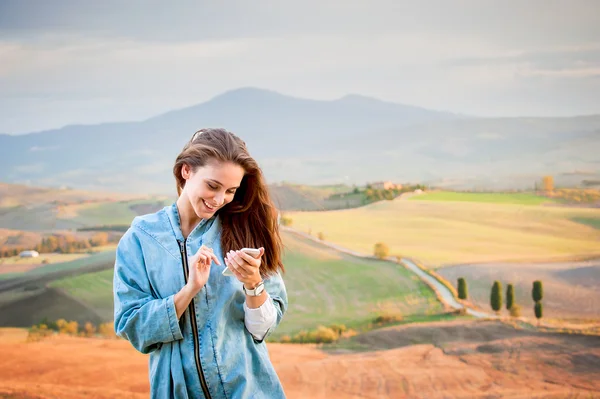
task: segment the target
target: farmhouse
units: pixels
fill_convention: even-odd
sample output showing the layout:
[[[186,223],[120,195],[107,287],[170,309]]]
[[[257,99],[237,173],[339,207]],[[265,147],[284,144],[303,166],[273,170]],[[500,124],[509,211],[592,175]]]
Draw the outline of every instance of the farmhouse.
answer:
[[[379,182],[371,183],[371,186],[373,189],[380,190],[401,189],[403,185],[399,184],[395,184],[390,181],[381,181]]]
[[[19,257],[24,258],[29,258],[38,257],[39,255],[39,253],[37,251],[33,250],[27,250],[19,253]]]

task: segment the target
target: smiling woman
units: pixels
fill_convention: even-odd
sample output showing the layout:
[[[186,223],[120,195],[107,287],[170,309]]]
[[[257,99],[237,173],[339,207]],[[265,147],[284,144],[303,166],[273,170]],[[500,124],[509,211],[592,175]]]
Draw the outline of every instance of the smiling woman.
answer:
[[[285,396],[279,380],[270,361],[264,340],[279,324],[288,306],[286,289],[282,279],[281,242],[277,221],[277,213],[270,198],[260,169],[239,137],[223,129],[203,129],[195,134],[176,159],[173,169],[179,197],[175,203],[155,213],[136,217],[118,245],[114,277],[115,331],[142,353],[150,353],[150,383],[152,398],[179,397],[225,398],[230,397],[278,398]],[[258,249],[256,258],[249,256],[240,249],[249,247]],[[232,278],[222,274],[226,266],[233,273]]]

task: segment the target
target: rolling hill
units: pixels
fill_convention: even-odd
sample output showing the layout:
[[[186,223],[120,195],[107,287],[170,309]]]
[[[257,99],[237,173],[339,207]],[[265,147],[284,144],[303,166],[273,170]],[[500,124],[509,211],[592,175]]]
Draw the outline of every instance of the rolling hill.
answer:
[[[223,126],[241,136],[264,170],[269,182],[290,181],[302,184],[362,183],[375,180],[388,179],[404,182],[422,182],[456,188],[475,187],[499,188],[531,187],[536,179],[546,174],[554,174],[557,184],[576,185],[600,180],[600,168],[596,154],[600,153],[600,115],[565,118],[475,118],[423,109],[354,95],[331,101],[317,101],[290,97],[274,92],[252,88],[244,88],[225,93],[207,102],[138,122],[110,123],[87,126],[69,126],[59,129],[16,136],[0,135],[0,181],[59,187],[66,185],[84,189],[170,194],[174,189],[171,167],[176,155],[197,128]]]
[[[284,233],[283,237],[286,248],[284,262],[287,271],[284,277],[289,295],[289,309],[285,319],[277,330],[276,336],[296,333],[303,329],[313,329],[320,325],[344,324],[350,327],[363,327],[380,314],[390,314],[408,316],[426,316],[442,312],[442,307],[431,289],[410,272],[398,264],[354,257],[338,252],[323,245],[290,233]],[[63,318],[80,322],[91,321],[95,323],[112,320],[113,311],[112,280],[114,253],[105,253],[63,264],[50,265],[20,274],[20,280],[0,280],[0,326],[28,327],[45,319],[52,320]],[[361,296],[348,296],[348,291],[360,291]]]

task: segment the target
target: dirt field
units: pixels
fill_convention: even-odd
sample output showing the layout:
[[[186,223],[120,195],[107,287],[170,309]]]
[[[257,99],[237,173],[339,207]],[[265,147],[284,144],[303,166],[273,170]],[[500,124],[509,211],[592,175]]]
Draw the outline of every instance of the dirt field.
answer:
[[[504,263],[496,263],[473,265],[463,265],[441,268],[436,271],[456,286],[458,277],[464,277],[467,282],[470,299],[483,309],[491,311],[490,302],[490,292],[494,280],[500,281],[503,286],[503,297],[506,298],[506,288],[509,283],[514,284],[516,301],[521,307],[523,316],[534,317],[533,308],[534,304],[531,294],[533,281],[540,279],[543,283],[544,296],[542,301],[544,305],[544,318],[591,318],[600,319],[600,259],[581,262],[549,263],[522,263],[518,264]],[[503,314],[508,314],[505,309]]]
[[[592,336],[550,335],[514,330],[498,322],[481,322],[442,323],[394,327],[372,332],[360,338],[364,344],[394,349],[356,353],[328,354],[310,345],[268,344],[271,357],[289,398],[500,398],[600,398],[600,338]],[[124,398],[147,398],[149,387],[147,380],[147,357],[136,352],[126,341],[59,337],[36,343],[24,343],[25,335],[21,329],[0,330],[0,394],[1,398],[72,399],[84,397],[93,399]]]

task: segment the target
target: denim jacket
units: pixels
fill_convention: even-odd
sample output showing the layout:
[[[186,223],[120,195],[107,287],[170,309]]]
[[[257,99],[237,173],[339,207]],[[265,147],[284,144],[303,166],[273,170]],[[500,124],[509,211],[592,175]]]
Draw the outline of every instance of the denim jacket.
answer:
[[[114,295],[114,324],[117,335],[128,340],[138,351],[149,355],[149,372],[151,397],[159,399],[180,398],[285,398],[284,393],[278,377],[270,361],[265,342],[256,340],[245,327],[243,306],[245,298],[241,283],[234,277],[223,276],[224,260],[220,243],[221,229],[218,215],[204,220],[184,239],[181,231],[179,216],[175,203],[155,213],[136,217],[118,244],[113,285]],[[187,257],[194,255],[202,244],[212,248],[223,266],[212,263],[208,282],[196,296],[178,321],[173,297],[186,284],[188,273]],[[278,273],[265,279],[265,288],[277,311],[277,321],[264,337],[268,337],[281,321],[289,303],[282,276]]]

